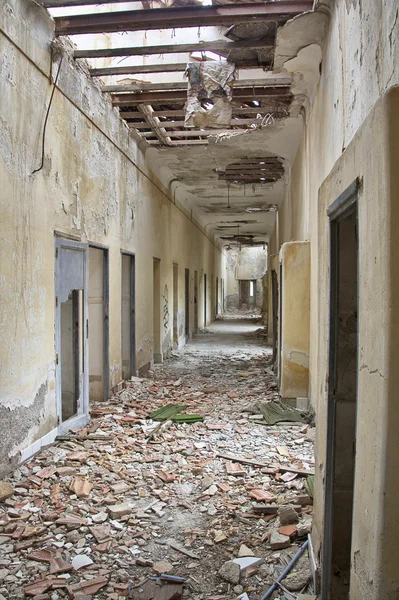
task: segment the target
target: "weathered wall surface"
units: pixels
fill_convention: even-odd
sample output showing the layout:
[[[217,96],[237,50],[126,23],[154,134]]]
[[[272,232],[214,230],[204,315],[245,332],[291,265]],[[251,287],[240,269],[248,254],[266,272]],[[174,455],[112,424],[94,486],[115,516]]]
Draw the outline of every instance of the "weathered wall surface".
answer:
[[[242,247],[241,250],[230,249],[226,251],[226,264],[227,268],[226,291],[226,308],[239,308],[240,295],[239,280],[247,281],[251,280],[256,282],[256,305],[262,308],[262,298],[263,292],[262,279],[267,269],[267,250],[260,247]]]
[[[2,341],[0,353],[0,419],[5,426],[0,449],[1,472],[5,471],[18,457],[21,450],[57,426],[55,405],[54,294],[55,230],[83,241],[104,244],[110,248],[110,386],[121,381],[121,250],[136,253],[136,325],[137,369],[149,363],[153,355],[152,330],[152,257],[161,259],[162,350],[167,353],[172,343],[173,262],[179,263],[179,289],[184,291],[184,268],[190,268],[190,290],[193,286],[194,272],[222,277],[222,253],[181,207],[172,200],[148,167],[135,139],[110,103],[68,56],[64,56],[47,126],[43,169],[33,175],[34,170],[40,166],[43,124],[51,90],[49,74],[55,75],[59,62],[53,65],[51,59],[52,23],[45,10],[27,0],[9,0],[4,3],[0,15],[1,106],[0,121],[0,156],[1,202],[0,235],[2,241],[0,323]],[[199,321],[203,320],[202,284],[200,280]],[[184,310],[184,298],[179,295],[179,310]],[[190,330],[194,322],[194,312],[190,309]],[[193,294],[191,290],[189,307],[193,307]],[[213,313],[208,309],[208,323]]]
[[[351,600],[397,599],[399,588],[395,558],[398,554],[398,522],[394,514],[393,500],[397,495],[397,488],[398,450],[393,445],[393,427],[397,427],[398,415],[396,396],[398,370],[393,365],[393,350],[397,342],[396,276],[391,277],[397,261],[398,211],[398,90],[391,88],[399,83],[399,7],[394,0],[386,2],[371,0],[357,1],[326,2],[331,8],[330,27],[324,43],[321,79],[313,104],[307,115],[304,136],[291,170],[286,197],[279,212],[280,230],[273,235],[271,253],[277,252],[276,241],[311,240],[310,399],[318,416],[314,539],[318,549],[322,539],[327,405],[329,236],[326,209],[358,176],[363,179],[359,202],[359,346],[357,439],[351,589]]]
[[[280,258],[282,269],[280,288],[282,293],[281,314],[281,336],[280,395],[284,398],[289,399],[308,396],[309,370],[309,341],[310,331],[309,327],[310,315],[310,242],[286,242],[280,250]]]

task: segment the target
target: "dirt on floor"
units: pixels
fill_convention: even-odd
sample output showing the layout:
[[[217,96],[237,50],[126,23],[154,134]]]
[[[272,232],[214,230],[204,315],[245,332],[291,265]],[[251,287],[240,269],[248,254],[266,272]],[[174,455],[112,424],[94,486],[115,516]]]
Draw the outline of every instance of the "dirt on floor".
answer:
[[[129,597],[139,600],[188,598],[216,600],[233,599],[246,592],[250,600],[258,600],[276,579],[305,540],[311,528],[312,500],[307,474],[313,471],[313,448],[314,430],[305,419],[268,426],[258,407],[277,398],[275,379],[271,366],[271,350],[265,344],[265,331],[256,320],[228,319],[219,320],[184,348],[182,354],[174,354],[142,379],[134,378],[108,402],[91,406],[92,421],[86,427],[60,438],[6,478],[13,491],[5,492],[0,507],[0,600],[30,597],[41,599],[78,598],[119,599]],[[273,597],[292,599],[301,591],[313,590],[309,559],[306,553]],[[181,412],[200,415],[204,420],[187,423],[159,422],[147,418],[151,412],[167,404],[185,405]],[[184,587],[179,582],[158,584],[159,574],[184,578]],[[249,556],[248,566],[231,561]]]

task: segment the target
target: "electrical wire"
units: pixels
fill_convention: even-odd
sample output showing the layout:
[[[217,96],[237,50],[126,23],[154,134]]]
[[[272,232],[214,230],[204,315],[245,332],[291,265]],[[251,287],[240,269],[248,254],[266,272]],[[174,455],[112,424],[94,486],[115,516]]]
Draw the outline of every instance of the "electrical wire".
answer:
[[[42,170],[44,165],[45,143],[46,129],[52,103],[53,98],[55,91],[56,86],[60,72],[63,60],[62,56],[59,64],[58,69],[54,82],[46,114],[43,128],[42,141],[42,150],[41,163],[40,167],[34,170],[31,174],[32,175]]]

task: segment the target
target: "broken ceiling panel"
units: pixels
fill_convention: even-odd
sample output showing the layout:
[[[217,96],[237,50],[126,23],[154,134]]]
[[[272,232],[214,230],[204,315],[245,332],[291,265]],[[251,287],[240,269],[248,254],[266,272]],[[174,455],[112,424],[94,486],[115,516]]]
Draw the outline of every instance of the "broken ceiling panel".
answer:
[[[186,72],[188,79],[187,101],[185,107],[186,114],[185,121],[185,127],[215,128],[230,127],[232,115],[232,101],[233,91],[232,87],[235,77],[235,64],[225,61],[208,61],[197,63],[189,63]],[[213,104],[210,109],[205,107],[208,101]]]

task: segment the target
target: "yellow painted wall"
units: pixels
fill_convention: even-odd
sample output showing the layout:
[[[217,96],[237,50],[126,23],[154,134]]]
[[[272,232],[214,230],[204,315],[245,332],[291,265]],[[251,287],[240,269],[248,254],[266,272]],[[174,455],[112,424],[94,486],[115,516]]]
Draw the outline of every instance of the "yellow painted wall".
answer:
[[[321,77],[313,104],[305,116],[304,134],[290,173],[286,195],[279,211],[279,229],[271,238],[271,254],[278,252],[278,244],[293,240],[309,240],[311,248],[310,319],[310,399],[317,418],[315,515],[313,538],[319,553],[323,527],[323,516],[326,431],[329,297],[329,242],[327,208],[358,176],[363,182],[359,200],[359,401],[351,585],[351,600],[392,600],[398,598],[399,582],[397,567],[399,528],[397,514],[397,478],[399,455],[397,441],[398,421],[396,347],[398,313],[396,285],[398,220],[398,129],[399,85],[399,23],[397,2],[368,0],[358,3],[348,0],[340,2],[317,2],[331,7],[330,25],[324,44]]]
[[[0,55],[2,59],[0,118],[0,230],[1,246],[0,327],[2,342],[0,352],[0,422],[10,424],[0,446],[1,471],[5,471],[19,457],[19,452],[56,426],[55,391],[54,306],[55,231],[75,236],[82,241],[100,243],[110,248],[110,386],[121,381],[121,250],[136,253],[136,327],[137,369],[149,363],[153,357],[152,328],[152,265],[154,257],[161,259],[161,341],[163,353],[169,351],[172,343],[173,285],[173,262],[179,263],[179,289],[184,291],[184,269],[189,267],[191,280],[196,269],[201,274],[223,277],[223,255],[219,249],[153,175],[137,142],[110,102],[70,58],[64,58],[47,125],[43,169],[35,175],[31,173],[40,165],[43,124],[51,90],[49,75],[51,64],[50,48],[53,37],[53,25],[45,10],[27,0],[10,0],[0,15]],[[184,319],[184,295],[179,295],[180,318]],[[200,283],[199,322],[204,318]],[[194,323],[194,311],[190,310],[191,331]],[[213,316],[209,304],[208,323]]]

